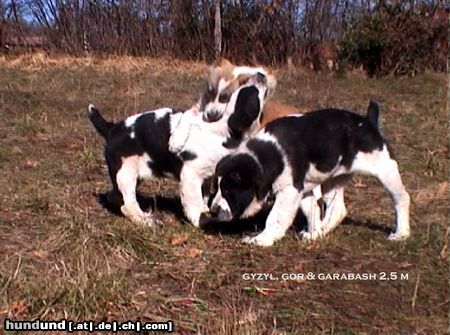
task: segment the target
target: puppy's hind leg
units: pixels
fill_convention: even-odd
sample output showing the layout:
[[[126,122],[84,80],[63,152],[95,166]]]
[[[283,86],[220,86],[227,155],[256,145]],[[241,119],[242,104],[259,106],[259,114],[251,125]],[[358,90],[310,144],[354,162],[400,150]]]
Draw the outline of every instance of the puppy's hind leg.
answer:
[[[149,226],[154,226],[163,223],[148,213],[143,212],[137,201],[136,194],[136,190],[138,175],[138,168],[136,159],[133,157],[124,158],[122,165],[116,175],[116,180],[118,188],[122,195],[124,204],[121,207],[121,211],[123,215],[132,221],[132,222]]]
[[[358,172],[367,173],[377,177],[384,186],[390,193],[393,200],[394,206],[396,213],[396,223],[395,232],[391,233],[389,237],[390,240],[399,240],[406,239],[410,234],[409,215],[410,197],[403,184],[398,168],[397,162],[391,158],[386,145],[384,145],[383,150],[370,153],[358,154],[357,157],[352,166],[352,170]]]

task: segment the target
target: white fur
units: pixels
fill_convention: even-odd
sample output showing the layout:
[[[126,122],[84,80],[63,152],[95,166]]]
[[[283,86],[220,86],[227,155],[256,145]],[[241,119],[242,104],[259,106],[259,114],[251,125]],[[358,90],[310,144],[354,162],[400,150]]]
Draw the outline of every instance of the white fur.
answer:
[[[224,211],[231,213],[231,209],[227,201],[226,201],[224,197],[222,197],[221,191],[220,187],[219,187],[212,201],[211,206],[213,208],[219,208]],[[222,178],[223,177],[219,177],[218,180],[218,184],[219,186]]]
[[[144,154],[143,156],[131,156],[122,159],[122,165],[117,173],[116,180],[119,190],[122,194],[124,203],[121,208],[121,212],[133,222],[150,226],[161,223],[150,214],[143,212],[138,203],[136,197],[136,186],[138,178],[145,176],[148,178],[151,177],[151,171],[148,167],[147,163],[149,159],[148,155]]]
[[[128,127],[133,127],[137,119],[143,115],[151,113],[155,115],[155,119],[157,120],[163,117],[169,113],[172,113],[172,109],[168,108],[162,108],[154,110],[153,110],[133,115],[125,119],[125,126]]]
[[[180,152],[183,148],[186,142],[189,135],[191,125],[196,121],[200,113],[199,108],[196,104],[195,106],[188,110],[183,113],[180,118],[179,118],[171,124],[172,133],[169,139],[169,150],[174,153]]]
[[[326,205],[325,217],[321,221],[320,216],[321,212],[317,202],[316,196],[312,197],[303,197],[301,204],[301,208],[305,216],[306,216],[308,225],[307,230],[302,231],[300,234],[304,240],[310,240],[312,241],[325,236],[334,230],[342,221],[346,217],[347,213],[344,201],[344,186],[340,186],[331,189],[323,195],[323,199]]]

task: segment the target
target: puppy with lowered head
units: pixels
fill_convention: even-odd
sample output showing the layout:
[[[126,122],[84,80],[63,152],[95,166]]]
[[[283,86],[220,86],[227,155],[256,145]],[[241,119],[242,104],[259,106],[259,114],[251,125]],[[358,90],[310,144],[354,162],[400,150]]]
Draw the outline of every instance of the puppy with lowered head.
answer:
[[[388,145],[378,129],[379,105],[371,101],[366,117],[344,110],[328,109],[311,112],[298,116],[291,116],[278,119],[270,123],[254,137],[242,144],[236,152],[223,158],[216,167],[215,182],[215,192],[210,207],[211,212],[220,220],[225,221],[254,215],[268,199],[271,194],[275,197],[275,201],[267,219],[265,228],[258,236],[245,238],[246,242],[268,247],[284,236],[286,231],[291,225],[302,202],[305,193],[334,178],[355,173],[376,176],[392,196],[396,214],[395,230],[388,238],[392,240],[400,240],[408,237],[410,233],[409,220],[409,208],[410,198],[401,180],[397,163],[393,158]],[[308,222],[308,229],[302,233],[305,239],[315,239],[324,235],[336,227]]]

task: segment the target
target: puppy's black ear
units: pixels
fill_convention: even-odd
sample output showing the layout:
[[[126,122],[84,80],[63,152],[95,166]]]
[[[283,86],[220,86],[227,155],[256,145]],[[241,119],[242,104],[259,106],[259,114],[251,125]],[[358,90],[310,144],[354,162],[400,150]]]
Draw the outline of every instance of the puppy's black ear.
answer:
[[[265,182],[256,184],[257,185],[256,194],[257,199],[260,201],[262,200],[268,195],[272,188],[272,185],[269,183],[263,183]]]
[[[232,133],[231,136],[226,139],[222,144],[225,148],[230,149],[232,149],[237,148],[242,141],[242,134],[238,133]]]
[[[264,175],[260,169],[258,169],[256,173],[253,176],[253,182],[256,187],[256,196],[258,200],[263,200],[268,194],[271,191],[272,187],[272,183]]]
[[[255,86],[243,87],[238,93],[238,96],[236,100],[235,109],[228,121],[228,125],[230,132],[232,136],[239,139],[242,138],[242,134],[247,131],[258,117],[260,113],[261,107],[259,97],[259,90]]]
[[[220,160],[216,167],[215,172],[215,177],[222,176],[227,169],[230,163],[231,163],[232,155],[228,155],[226,156]]]
[[[370,123],[378,129],[379,111],[380,110],[379,105],[376,101],[372,100],[370,100],[367,113],[367,117]]]

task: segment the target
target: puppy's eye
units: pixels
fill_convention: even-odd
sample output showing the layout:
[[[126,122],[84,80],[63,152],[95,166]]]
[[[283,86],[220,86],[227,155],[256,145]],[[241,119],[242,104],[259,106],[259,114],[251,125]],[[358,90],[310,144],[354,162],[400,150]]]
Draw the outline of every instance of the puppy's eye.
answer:
[[[225,103],[229,101],[231,96],[228,92],[226,93],[221,93],[219,96],[218,102],[219,101],[221,103]]]

